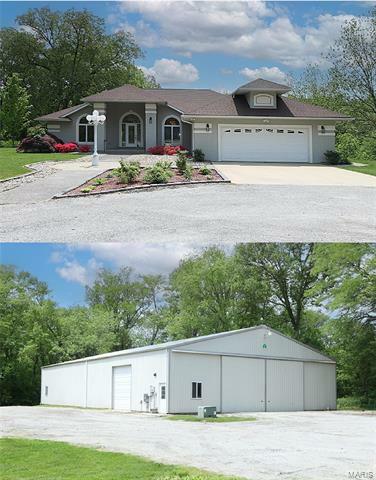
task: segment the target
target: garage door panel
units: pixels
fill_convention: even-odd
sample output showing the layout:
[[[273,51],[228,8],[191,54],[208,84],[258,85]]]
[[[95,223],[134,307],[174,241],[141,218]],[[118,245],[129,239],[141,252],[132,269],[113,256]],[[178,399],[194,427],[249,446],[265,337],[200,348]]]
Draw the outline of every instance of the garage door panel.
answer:
[[[309,162],[309,129],[306,127],[293,127],[289,128],[272,126],[259,128],[251,126],[252,127],[220,127],[220,161],[227,161],[271,162]]]
[[[113,409],[120,410],[130,411],[131,409],[131,365],[125,366],[113,367]]]
[[[336,368],[334,364],[326,364],[305,362],[304,367],[304,406],[305,410],[317,410],[336,409]]]
[[[265,411],[265,360],[261,359],[256,359],[236,357],[224,357],[222,359],[222,412],[229,412]]]
[[[267,411],[299,411],[304,409],[303,373],[303,362],[275,360],[267,360],[266,373]]]

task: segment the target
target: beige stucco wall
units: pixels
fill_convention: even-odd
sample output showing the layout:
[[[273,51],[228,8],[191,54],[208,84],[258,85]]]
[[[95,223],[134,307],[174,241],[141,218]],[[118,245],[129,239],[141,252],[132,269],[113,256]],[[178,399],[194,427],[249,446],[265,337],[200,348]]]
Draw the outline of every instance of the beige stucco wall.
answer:
[[[194,134],[194,148],[202,149],[206,156],[206,159],[212,161],[218,161],[218,125],[229,124],[256,125],[275,126],[284,125],[288,126],[290,125],[303,126],[312,125],[312,159],[313,163],[320,163],[324,162],[324,152],[328,150],[334,150],[335,146],[335,137],[318,135],[318,126],[323,125],[335,125],[335,121],[309,120],[300,120],[296,118],[288,119],[270,119],[268,124],[263,124],[263,118],[257,119],[227,119],[223,118],[221,119],[205,118],[196,118],[196,122],[213,124],[211,133],[202,133]]]

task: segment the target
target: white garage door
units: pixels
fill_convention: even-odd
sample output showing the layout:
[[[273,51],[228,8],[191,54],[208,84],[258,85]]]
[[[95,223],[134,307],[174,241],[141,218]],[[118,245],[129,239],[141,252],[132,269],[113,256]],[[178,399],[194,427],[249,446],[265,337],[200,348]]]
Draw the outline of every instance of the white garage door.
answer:
[[[266,387],[267,411],[298,411],[304,409],[303,384],[303,362],[275,360],[267,360]]]
[[[113,368],[113,409],[131,411],[131,366],[129,365],[127,366],[121,366]]]
[[[220,142],[219,161],[225,161],[248,162],[310,162],[309,150],[310,140],[310,130],[306,127],[294,127],[272,126],[220,126]]]
[[[261,359],[257,359],[222,356],[222,412],[237,412],[264,411],[265,407],[265,360]]]
[[[305,410],[315,410],[336,409],[336,368],[334,364],[323,364],[306,362],[304,365],[304,404]]]

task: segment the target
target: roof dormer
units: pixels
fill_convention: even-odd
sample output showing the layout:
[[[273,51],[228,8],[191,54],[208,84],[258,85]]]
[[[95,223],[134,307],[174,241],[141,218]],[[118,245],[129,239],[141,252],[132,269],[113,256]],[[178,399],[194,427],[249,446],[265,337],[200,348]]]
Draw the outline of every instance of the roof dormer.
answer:
[[[273,109],[277,108],[277,97],[291,90],[291,87],[266,80],[261,79],[257,79],[236,89],[233,95],[244,95],[251,109],[263,108],[261,109]]]

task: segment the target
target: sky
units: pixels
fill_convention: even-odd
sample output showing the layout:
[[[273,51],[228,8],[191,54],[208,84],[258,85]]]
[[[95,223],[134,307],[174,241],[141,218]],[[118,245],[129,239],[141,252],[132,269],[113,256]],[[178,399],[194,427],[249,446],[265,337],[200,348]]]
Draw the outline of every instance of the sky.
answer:
[[[201,251],[202,246],[181,243],[177,244],[111,243],[79,244],[15,243],[0,243],[0,264],[14,265],[19,271],[27,271],[40,280],[46,282],[51,292],[51,298],[63,307],[85,304],[85,287],[92,284],[99,269],[106,268],[115,271],[122,267],[131,267],[136,274],[153,274],[168,275],[178,266],[180,261],[193,253]]]
[[[238,86],[259,77],[279,82],[286,81],[286,74],[301,72],[307,63],[318,63],[324,70],[328,65],[323,56],[336,39],[343,23],[353,17],[367,14],[376,2],[358,1],[289,1],[199,1],[160,1],[154,0],[132,1],[79,1],[75,2],[47,1],[0,2],[1,26],[16,27],[16,17],[31,8],[47,6],[54,10],[79,9],[85,8],[104,19],[108,34],[123,30],[131,32],[144,52],[144,58],[138,59],[137,63],[146,73],[153,74],[162,87],[179,88],[209,88],[221,91],[232,91]]]

